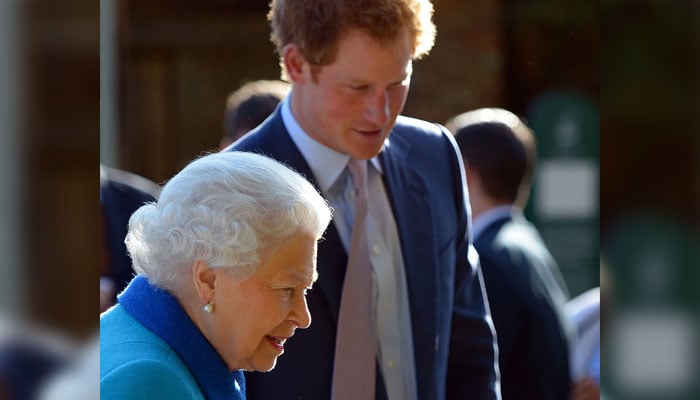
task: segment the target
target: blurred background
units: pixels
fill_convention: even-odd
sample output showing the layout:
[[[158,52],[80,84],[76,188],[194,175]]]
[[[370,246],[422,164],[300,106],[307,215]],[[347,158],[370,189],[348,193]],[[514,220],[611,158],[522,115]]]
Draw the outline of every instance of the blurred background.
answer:
[[[698,399],[698,295],[700,176],[697,114],[700,109],[698,6],[691,0],[626,0],[434,0],[437,44],[426,58],[416,63],[405,114],[441,123],[470,108],[504,107],[526,119],[539,138],[540,164],[527,214],[540,228],[565,277],[572,296],[600,283],[599,269],[604,265],[603,388],[610,399]],[[59,360],[78,354],[98,330],[99,200],[97,193],[98,161],[162,183],[197,155],[216,149],[223,133],[222,118],[227,95],[247,81],[280,77],[265,17],[267,6],[262,0],[69,0],[1,0],[0,5],[0,313],[0,347],[18,337],[38,337],[31,342]]]
[[[537,186],[527,213],[537,223],[560,264],[573,295],[598,284],[599,156],[599,3],[590,0],[570,2],[548,0],[530,1],[435,1],[435,21],[439,31],[435,47],[428,56],[416,63],[404,115],[443,123],[452,116],[479,107],[504,107],[529,120],[540,140],[541,185]],[[237,0],[177,1],[106,1],[101,2],[101,121],[100,158],[102,163],[136,173],[161,184],[197,155],[217,147],[222,136],[224,106],[229,93],[248,81],[279,78],[280,66],[269,37],[266,2]]]

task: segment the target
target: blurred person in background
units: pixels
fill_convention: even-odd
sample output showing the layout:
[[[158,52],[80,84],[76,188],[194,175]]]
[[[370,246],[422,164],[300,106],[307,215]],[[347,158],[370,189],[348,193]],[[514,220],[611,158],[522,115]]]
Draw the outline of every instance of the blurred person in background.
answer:
[[[0,400],[34,400],[44,384],[50,380],[53,375],[59,372],[73,360],[76,348],[75,344],[65,339],[63,335],[35,326],[31,327],[11,321],[0,316]]]
[[[279,103],[288,93],[291,87],[289,83],[281,80],[256,80],[245,84],[228,96],[224,113],[223,125],[224,135],[221,140],[220,145],[221,150],[234,142],[240,137],[260,124],[273,112]]]
[[[134,271],[124,241],[126,237],[129,218],[134,211],[146,203],[155,201],[158,197],[160,190],[159,185],[141,176],[125,171],[109,167],[100,163],[100,203],[101,217],[100,222],[101,230],[100,301],[100,312],[104,311],[115,303],[117,294],[122,291],[133,277]]]
[[[47,378],[38,391],[38,400],[94,400],[100,398],[100,382],[99,378],[100,368],[100,356],[99,337],[95,337],[77,351],[74,357],[61,369]]]
[[[495,399],[499,397],[495,341],[480,270],[470,238],[470,221],[462,164],[451,133],[438,124],[400,116],[408,94],[414,61],[428,53],[434,43],[433,4],[427,0],[386,0],[366,2],[335,0],[273,0],[270,4],[271,37],[280,58],[283,78],[290,81],[293,89],[269,119],[226,149],[263,153],[288,163],[310,179],[329,200],[337,215],[319,246],[319,287],[308,295],[314,324],[291,343],[276,369],[268,374],[247,373],[248,395],[260,399],[380,399],[403,400],[460,398]]]
[[[100,394],[102,399],[146,398],[151,399],[245,399],[245,381],[242,371],[268,371],[273,369],[287,342],[298,328],[305,329],[312,323],[305,296],[316,279],[316,245],[330,220],[330,210],[326,202],[306,179],[279,163],[261,155],[238,152],[226,152],[204,156],[190,163],[164,186],[158,202],[142,206],[131,216],[126,243],[138,274],[118,297],[118,304],[100,316]]]
[[[570,347],[570,365],[571,377],[573,382],[571,394],[568,400],[587,400],[600,398],[600,345],[601,295],[600,286],[588,290],[569,301],[566,306],[566,311],[575,328],[575,334],[571,336]],[[601,268],[601,277],[603,273]]]
[[[601,254],[600,265],[600,286],[592,288],[570,300],[566,306],[566,312],[575,330],[575,334],[570,337],[570,367],[573,384],[569,400],[581,400],[602,399],[601,380],[601,334],[603,318],[603,305],[611,305],[609,296],[611,283],[605,260]]]
[[[497,334],[503,399],[566,400],[569,391],[568,324],[564,309],[568,296],[568,291],[557,265],[536,228],[524,217],[523,212],[529,196],[536,164],[536,140],[532,131],[514,114],[501,108],[482,108],[457,115],[445,124],[453,131],[464,161],[473,215],[474,246],[479,254],[491,311]]]

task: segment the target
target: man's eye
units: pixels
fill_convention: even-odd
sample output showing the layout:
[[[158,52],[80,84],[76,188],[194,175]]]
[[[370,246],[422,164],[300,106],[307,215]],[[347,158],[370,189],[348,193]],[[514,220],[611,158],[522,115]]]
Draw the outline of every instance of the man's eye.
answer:
[[[398,82],[400,83],[393,84],[389,86],[389,90],[392,91],[397,91],[402,90],[406,88],[407,82]]]

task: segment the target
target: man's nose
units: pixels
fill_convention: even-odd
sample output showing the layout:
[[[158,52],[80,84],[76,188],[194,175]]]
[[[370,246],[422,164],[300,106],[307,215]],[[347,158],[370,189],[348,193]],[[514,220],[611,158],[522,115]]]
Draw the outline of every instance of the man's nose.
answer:
[[[373,93],[368,100],[368,104],[366,106],[365,114],[366,118],[378,127],[384,127],[390,118],[390,107],[389,96],[386,90],[381,89],[376,92],[378,93]]]

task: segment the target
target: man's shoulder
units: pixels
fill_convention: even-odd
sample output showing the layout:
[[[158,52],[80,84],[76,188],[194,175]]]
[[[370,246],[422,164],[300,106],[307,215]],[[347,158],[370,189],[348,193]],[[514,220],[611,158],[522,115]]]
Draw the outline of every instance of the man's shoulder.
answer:
[[[273,145],[284,138],[289,137],[282,121],[281,115],[279,111],[275,111],[271,116],[258,126],[244,135],[235,142],[227,147],[224,151],[256,151]]]
[[[399,116],[396,121],[395,125],[389,138],[389,142],[392,143],[388,148],[394,147],[407,150],[410,149],[410,156],[412,161],[418,163],[426,163],[432,166],[443,161],[447,164],[451,160],[455,160],[457,149],[452,136],[446,128],[439,124],[415,118],[403,116]],[[436,154],[452,154],[452,157],[436,157]]]
[[[142,176],[126,171],[110,167],[100,164],[100,187],[101,191],[112,191],[119,192],[122,199],[127,198],[132,198],[141,201],[152,201],[158,198],[161,188],[158,184]]]
[[[515,218],[500,218],[490,223],[475,241],[474,245],[482,259],[491,259],[495,264],[507,265],[509,269],[517,267],[526,270],[535,254],[543,252],[547,250],[534,227],[527,220]]]
[[[410,137],[421,138],[438,138],[443,136],[448,130],[439,124],[416,118],[401,115],[397,117],[393,132],[402,135],[410,135]],[[419,136],[415,137],[417,133]]]
[[[548,251],[542,238],[536,227],[530,222],[523,218],[514,218],[505,222],[499,229],[495,239],[500,246],[511,249],[520,249],[524,252],[537,252]]]

